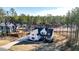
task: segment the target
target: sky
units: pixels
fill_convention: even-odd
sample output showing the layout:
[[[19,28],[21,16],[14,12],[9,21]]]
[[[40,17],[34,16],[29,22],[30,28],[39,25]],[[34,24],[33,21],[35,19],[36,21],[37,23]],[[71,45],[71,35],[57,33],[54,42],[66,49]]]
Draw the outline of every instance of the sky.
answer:
[[[14,6],[24,7],[22,6],[27,7],[29,6],[30,7],[39,7],[37,6],[41,7],[39,6],[43,7],[41,6],[46,7],[44,6],[49,7],[72,7],[79,6],[79,0],[0,0],[0,6],[5,6],[3,7],[7,6],[16,7]]]
[[[12,7],[15,9],[18,14],[18,15],[22,13],[26,14],[27,16],[27,14],[37,16],[35,15],[39,15],[43,16],[48,14],[55,15],[66,15],[66,13],[70,10],[72,10],[72,8],[79,7],[79,0],[1,0],[0,3],[0,7],[4,7],[5,10],[8,10]]]
[[[29,15],[27,14],[35,16],[40,15],[41,16],[45,16],[49,14],[53,15],[54,16],[59,15],[64,16],[62,15],[66,15],[66,13],[70,10],[72,10],[72,7],[3,7],[4,10],[8,11],[12,8],[14,8],[18,15],[22,14]]]

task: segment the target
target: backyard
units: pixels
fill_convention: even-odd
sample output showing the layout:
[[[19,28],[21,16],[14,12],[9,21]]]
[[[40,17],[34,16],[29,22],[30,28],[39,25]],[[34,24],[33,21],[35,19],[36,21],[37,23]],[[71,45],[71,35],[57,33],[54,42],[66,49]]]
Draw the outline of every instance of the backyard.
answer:
[[[65,32],[62,33],[65,35],[60,34],[59,32],[55,32],[54,35],[54,42],[50,43],[38,42],[22,42],[14,45],[8,50],[13,51],[53,51],[58,50],[59,51],[62,45],[63,47],[64,45],[68,40],[67,37],[67,33]],[[0,39],[0,46],[5,45],[11,42],[12,42],[13,39],[17,40],[19,38],[17,37],[6,36]],[[60,47],[59,48],[59,46],[60,46]],[[68,48],[67,47],[67,49],[68,49]],[[65,50],[66,50],[66,49],[65,48]]]

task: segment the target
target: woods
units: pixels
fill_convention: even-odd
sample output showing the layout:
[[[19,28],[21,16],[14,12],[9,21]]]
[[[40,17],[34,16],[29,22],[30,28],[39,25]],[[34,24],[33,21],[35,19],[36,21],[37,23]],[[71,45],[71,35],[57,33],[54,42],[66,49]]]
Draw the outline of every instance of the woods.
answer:
[[[52,24],[53,25],[60,24],[58,25],[62,24],[63,22],[64,25],[63,20],[64,22],[64,17],[66,16],[53,16],[50,14],[49,14],[46,16],[39,16],[41,15],[35,16],[27,15],[23,14],[17,15],[17,13],[15,9],[13,8],[12,8],[8,11],[3,10],[3,8],[0,8],[0,21],[3,22],[11,22],[23,24]]]

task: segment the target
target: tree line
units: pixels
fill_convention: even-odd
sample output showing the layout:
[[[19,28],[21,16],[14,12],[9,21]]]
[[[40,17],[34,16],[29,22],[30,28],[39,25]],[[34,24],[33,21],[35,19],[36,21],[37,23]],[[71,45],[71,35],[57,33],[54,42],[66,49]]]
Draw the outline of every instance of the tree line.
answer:
[[[0,8],[0,23],[3,22],[10,22],[22,24],[32,25],[33,24],[50,24],[54,26],[56,25],[60,25],[64,24],[65,18],[65,16],[53,16],[50,14],[49,14],[46,16],[39,16],[41,15],[33,16],[28,15],[30,14],[27,15],[23,14],[17,15],[17,13],[14,8],[12,8],[8,11],[6,11],[2,8]]]
[[[23,24],[49,24],[56,25],[60,25],[67,24],[65,25],[74,24],[78,26],[79,24],[79,8],[77,7],[73,9],[71,11],[67,11],[69,12],[65,15],[61,16],[54,16],[50,14],[49,14],[46,16],[39,16],[41,15],[33,16],[28,15],[30,14],[27,15],[23,14],[17,15],[17,13],[15,9],[13,8],[12,8],[8,11],[6,11],[2,8],[0,6],[0,23],[3,22],[11,22]]]

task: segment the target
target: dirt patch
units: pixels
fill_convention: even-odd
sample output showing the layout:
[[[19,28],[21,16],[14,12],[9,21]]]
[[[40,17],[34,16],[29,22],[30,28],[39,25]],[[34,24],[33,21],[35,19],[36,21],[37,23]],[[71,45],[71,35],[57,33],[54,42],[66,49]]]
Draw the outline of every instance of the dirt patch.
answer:
[[[11,51],[57,51],[55,50],[59,51],[59,48],[56,48],[56,46],[63,45],[66,41],[67,43],[67,33],[66,32],[62,34],[59,34],[59,31],[58,33],[54,33],[54,42],[52,43],[41,43],[37,44],[35,43],[31,44],[33,43],[27,44],[22,44],[18,45],[18,44],[11,47],[10,50]],[[4,45],[11,42],[15,40],[17,40],[17,38],[13,37],[5,37],[1,39],[0,42],[1,42],[0,45]],[[63,34],[64,34],[64,35],[63,36]],[[3,40],[3,41],[2,42],[2,40]]]
[[[28,44],[26,45],[16,45],[11,47],[10,50],[17,51],[30,51],[35,49],[41,46],[37,44]]]
[[[10,41],[8,40],[0,40],[0,46],[10,43]]]
[[[0,37],[0,40],[8,40],[12,42],[13,41],[17,40],[18,38],[18,37],[6,36],[2,37]]]

